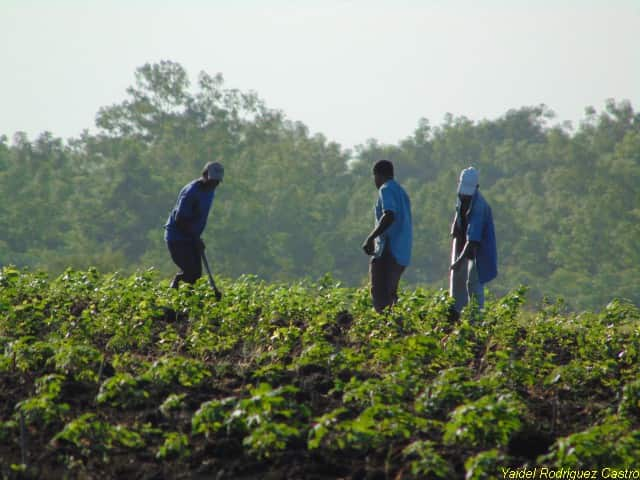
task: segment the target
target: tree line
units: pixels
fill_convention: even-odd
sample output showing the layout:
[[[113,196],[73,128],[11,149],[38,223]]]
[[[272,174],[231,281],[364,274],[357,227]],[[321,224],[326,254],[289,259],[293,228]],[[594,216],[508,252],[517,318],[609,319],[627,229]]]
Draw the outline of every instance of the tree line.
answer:
[[[96,130],[65,141],[46,131],[33,140],[20,132],[0,139],[0,265],[15,264],[59,273],[68,267],[83,268],[93,264],[103,271],[131,271],[152,266],[169,276],[174,269],[163,241],[163,226],[181,186],[197,176],[206,161],[214,159],[225,164],[225,180],[218,192],[204,237],[216,273],[231,277],[252,273],[270,281],[288,281],[305,277],[318,278],[326,273],[347,284],[358,285],[366,280],[367,260],[359,247],[372,225],[376,193],[371,174],[372,163],[385,157],[395,163],[396,177],[411,196],[414,224],[414,254],[403,282],[438,288],[447,286],[450,244],[449,231],[454,209],[457,177],[461,169],[473,164],[480,171],[480,188],[492,206],[498,239],[499,277],[490,287],[498,295],[519,284],[527,284],[534,300],[563,298],[572,308],[593,308],[619,296],[640,304],[640,116],[628,101],[608,100],[600,112],[589,106],[578,127],[554,123],[554,113],[544,105],[512,109],[497,119],[477,121],[448,114],[439,126],[422,119],[412,134],[394,146],[370,140],[350,151],[266,105],[256,94],[226,87],[221,75],[200,74],[193,84],[181,64],[165,61],[139,67],[123,102],[101,108],[96,115]]]

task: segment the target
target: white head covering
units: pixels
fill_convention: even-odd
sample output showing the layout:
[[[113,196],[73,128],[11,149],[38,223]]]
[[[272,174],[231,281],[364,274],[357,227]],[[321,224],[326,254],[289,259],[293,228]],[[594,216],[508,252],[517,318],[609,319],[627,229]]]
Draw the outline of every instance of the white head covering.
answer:
[[[477,170],[473,167],[469,167],[461,171],[458,187],[458,194],[467,195],[473,195],[479,183],[478,175]]]

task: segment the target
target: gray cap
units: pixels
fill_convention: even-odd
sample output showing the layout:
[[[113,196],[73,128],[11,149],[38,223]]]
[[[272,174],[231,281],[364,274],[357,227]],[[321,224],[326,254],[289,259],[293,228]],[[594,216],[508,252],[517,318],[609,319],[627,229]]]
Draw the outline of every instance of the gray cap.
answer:
[[[204,171],[205,170],[207,173],[207,178],[209,179],[222,181],[224,176],[224,167],[218,162],[210,162],[206,164]]]
[[[458,193],[464,195],[473,195],[479,182],[477,170],[473,167],[469,167],[461,171],[458,187]]]

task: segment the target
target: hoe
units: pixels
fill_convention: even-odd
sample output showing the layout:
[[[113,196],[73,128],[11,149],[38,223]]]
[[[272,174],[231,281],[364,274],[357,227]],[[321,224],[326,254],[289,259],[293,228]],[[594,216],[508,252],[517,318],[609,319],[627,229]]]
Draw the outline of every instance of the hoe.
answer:
[[[207,272],[208,276],[209,283],[211,287],[214,291],[217,302],[221,299],[222,295],[218,289],[216,285],[210,269],[208,260],[205,252],[203,248],[201,254],[203,263]]]

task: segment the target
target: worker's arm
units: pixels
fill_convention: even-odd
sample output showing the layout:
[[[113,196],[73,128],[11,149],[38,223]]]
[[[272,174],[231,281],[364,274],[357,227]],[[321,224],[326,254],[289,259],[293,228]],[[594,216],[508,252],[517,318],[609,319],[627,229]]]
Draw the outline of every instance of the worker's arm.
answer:
[[[176,216],[176,225],[181,232],[188,237],[192,239],[196,247],[200,251],[204,251],[205,247],[204,243],[195,230],[192,220],[178,214]]]
[[[186,236],[192,239],[199,250],[204,250],[204,244],[200,238],[195,226],[195,219],[197,218],[199,206],[197,200],[194,189],[186,191],[185,195],[180,198],[175,213],[175,220],[178,230]]]
[[[196,237],[195,233],[193,223],[187,216],[183,215],[176,211],[175,219],[178,230],[185,235],[189,237]]]
[[[458,219],[459,215],[456,213],[453,220],[450,230],[450,236],[453,237],[460,237],[464,235],[464,233],[460,227]]]
[[[363,249],[367,255],[372,255],[374,252],[374,239],[383,234],[391,225],[395,221],[395,216],[393,211],[384,211],[383,215],[374,230],[370,233],[365,241],[362,246]]]
[[[450,267],[452,270],[456,270],[464,260],[471,260],[475,259],[480,245],[479,242],[473,241],[467,241],[462,251],[458,257]]]
[[[472,208],[468,215],[468,224],[466,234],[466,242],[461,253],[451,266],[452,271],[453,270],[457,269],[463,261],[475,259],[479,249],[482,237],[482,232],[484,228],[486,211],[482,204],[475,204]]]

